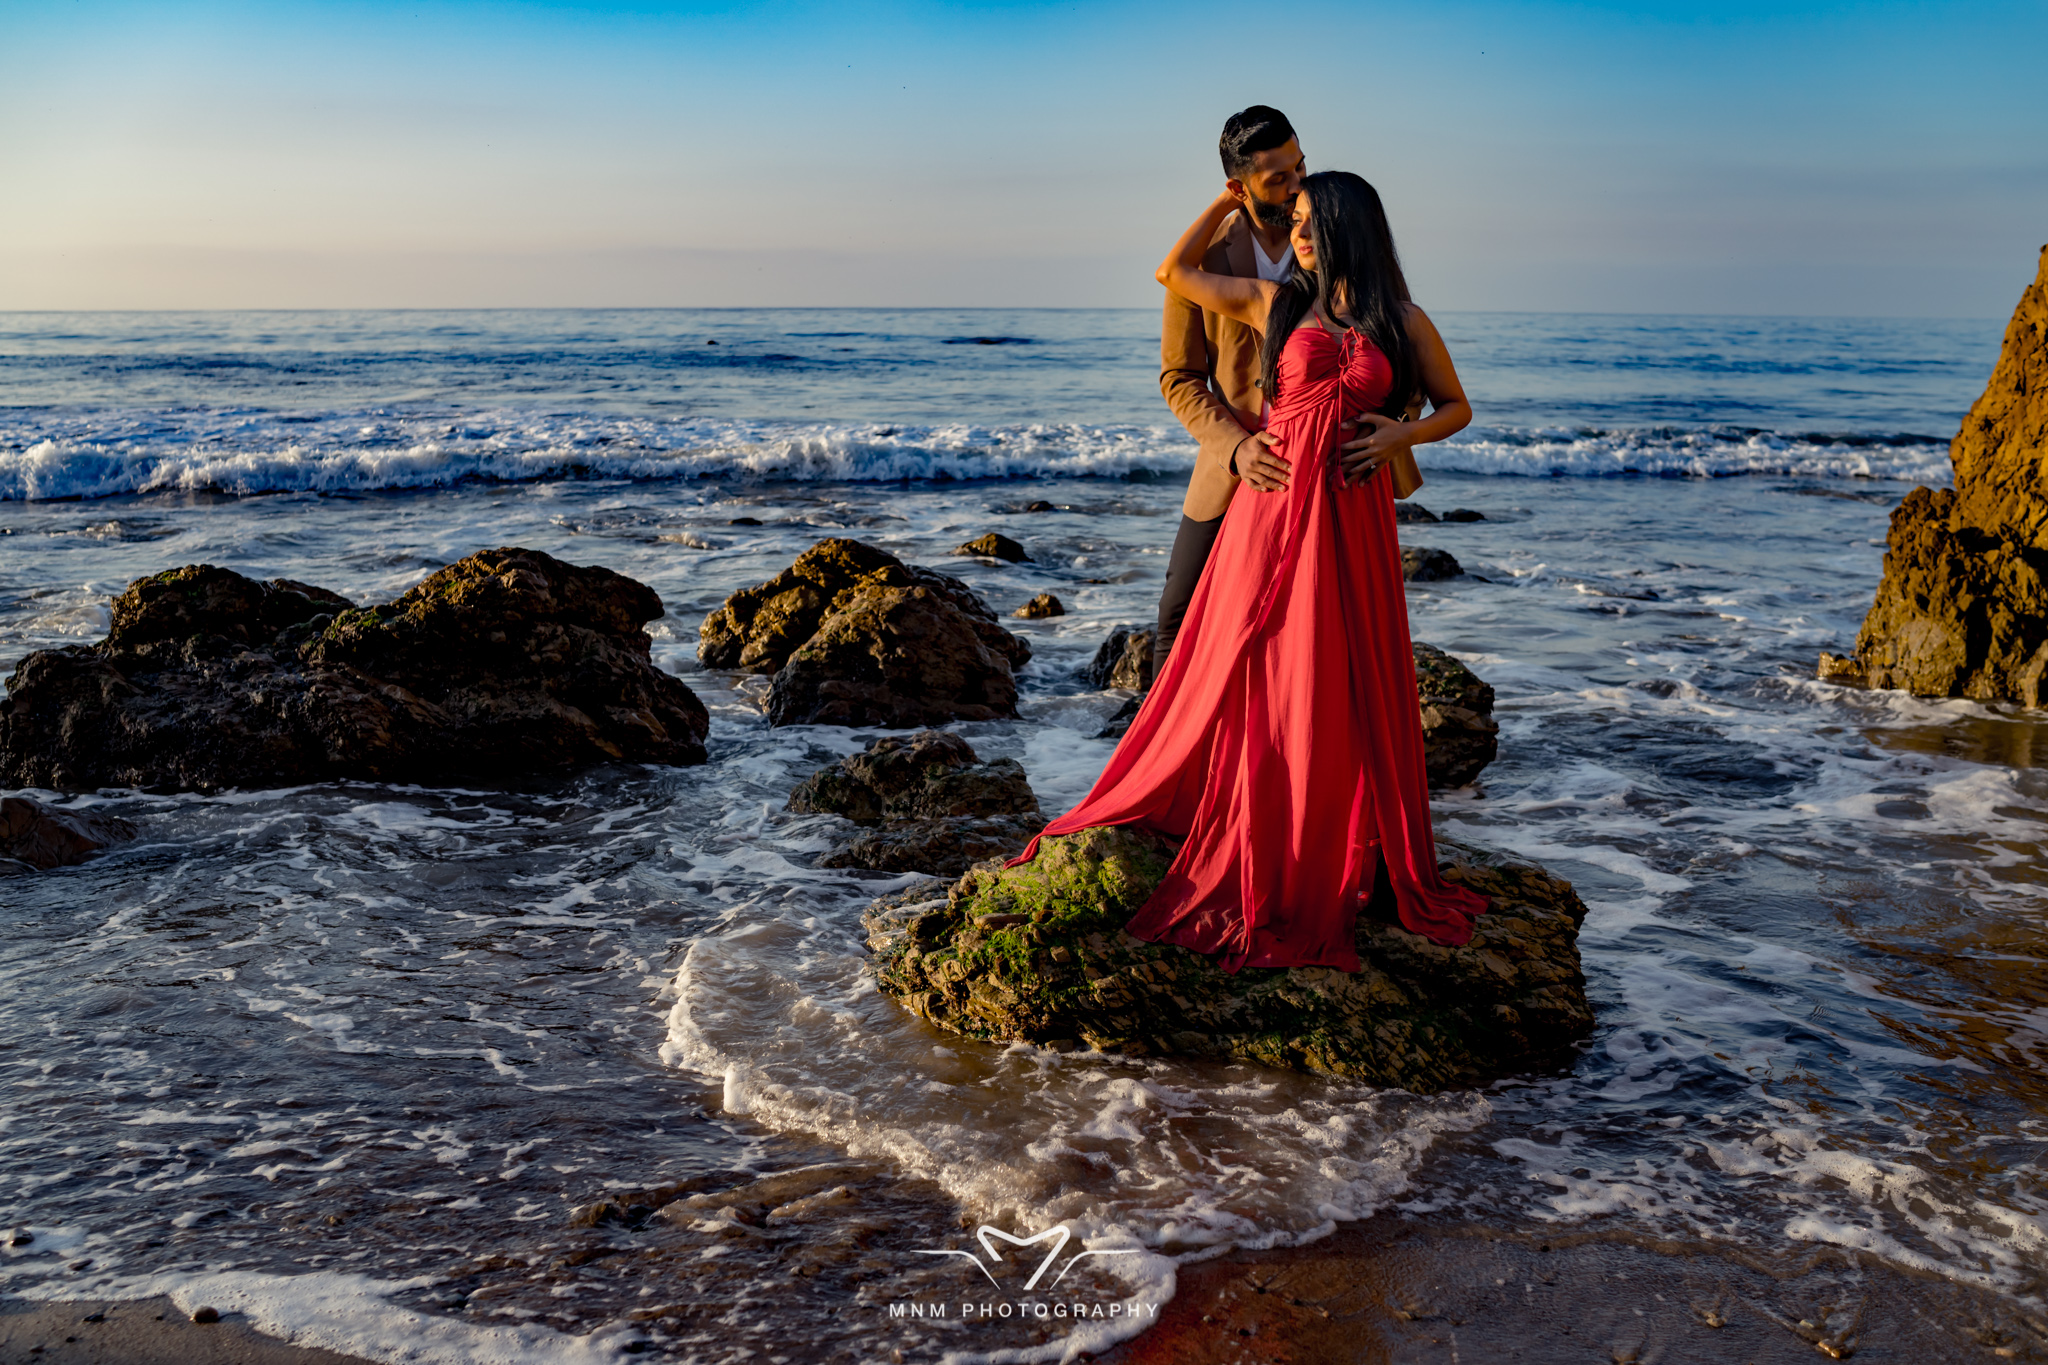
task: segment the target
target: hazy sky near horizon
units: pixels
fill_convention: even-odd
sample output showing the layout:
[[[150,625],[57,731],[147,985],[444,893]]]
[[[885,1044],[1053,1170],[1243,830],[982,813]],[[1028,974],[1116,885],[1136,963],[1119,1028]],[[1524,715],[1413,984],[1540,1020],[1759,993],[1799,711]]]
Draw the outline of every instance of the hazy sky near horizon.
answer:
[[[1225,115],[1251,101],[1280,105],[1299,126],[1310,167],[1358,170],[1383,191],[1419,300],[1445,309],[2003,316],[2031,277],[2048,229],[2048,4],[1634,5],[1607,3],[809,5],[805,3],[213,3],[9,0],[0,13],[0,308],[695,305],[1153,305],[1152,266],[1221,183],[1214,142]]]

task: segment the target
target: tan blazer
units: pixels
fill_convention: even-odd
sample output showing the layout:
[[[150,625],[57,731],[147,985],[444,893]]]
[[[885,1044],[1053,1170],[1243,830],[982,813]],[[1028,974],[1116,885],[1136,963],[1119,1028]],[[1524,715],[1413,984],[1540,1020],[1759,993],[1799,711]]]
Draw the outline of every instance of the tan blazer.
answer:
[[[1184,515],[1204,522],[1224,514],[1240,480],[1230,469],[1231,458],[1246,435],[1260,427],[1264,396],[1257,387],[1261,334],[1238,321],[1205,311],[1169,290],[1165,299],[1161,338],[1161,389],[1172,412],[1198,443],[1198,458],[1184,502]],[[1201,261],[1203,270],[1251,279],[1257,276],[1251,233],[1241,213],[1230,216]],[[1396,498],[1407,498],[1424,483],[1411,452],[1404,452],[1389,465]]]

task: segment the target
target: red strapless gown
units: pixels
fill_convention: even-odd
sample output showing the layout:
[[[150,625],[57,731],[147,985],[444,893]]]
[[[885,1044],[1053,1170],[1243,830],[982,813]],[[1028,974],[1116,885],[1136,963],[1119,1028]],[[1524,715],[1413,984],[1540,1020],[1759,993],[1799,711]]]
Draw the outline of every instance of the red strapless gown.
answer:
[[[1385,355],[1358,334],[1337,337],[1312,324],[1294,331],[1282,353],[1276,400],[1267,419],[1294,471],[1283,494],[1244,490],[1233,498],[1167,664],[1097,783],[1077,807],[1047,825],[1039,837],[1131,822],[1186,839],[1166,877],[1127,927],[1133,935],[1220,956],[1223,969],[1320,965],[1355,971],[1354,925],[1383,854],[1403,926],[1442,944],[1464,944],[1487,901],[1439,878],[1431,825],[1419,707],[1389,480],[1383,473],[1346,490],[1331,481],[1339,422],[1378,408],[1392,381]],[[1037,838],[1011,865],[1033,858]]]

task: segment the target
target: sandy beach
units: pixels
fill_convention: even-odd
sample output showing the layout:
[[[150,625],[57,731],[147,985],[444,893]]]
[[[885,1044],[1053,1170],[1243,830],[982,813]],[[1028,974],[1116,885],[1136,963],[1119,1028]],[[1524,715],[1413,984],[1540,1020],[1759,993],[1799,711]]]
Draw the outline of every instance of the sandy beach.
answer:
[[[31,1302],[18,1299],[0,1300],[0,1360],[68,1365],[365,1365],[359,1358],[321,1350],[299,1348],[257,1332],[232,1312],[209,1324],[194,1323],[165,1297],[118,1302],[88,1301]]]
[[[1241,1251],[1181,1269],[1176,1296],[1153,1329],[1102,1358],[1120,1365],[1222,1365],[1226,1362],[1527,1362],[1531,1365],[1593,1361],[1630,1365],[1772,1365],[1816,1359],[1932,1362],[2048,1359],[2048,1325],[1995,1296],[1832,1247],[1770,1262],[1733,1246],[1718,1256],[1698,1246],[1567,1231],[1547,1239],[1477,1224],[1451,1225],[1386,1215],[1350,1225],[1311,1246],[1263,1252]]]

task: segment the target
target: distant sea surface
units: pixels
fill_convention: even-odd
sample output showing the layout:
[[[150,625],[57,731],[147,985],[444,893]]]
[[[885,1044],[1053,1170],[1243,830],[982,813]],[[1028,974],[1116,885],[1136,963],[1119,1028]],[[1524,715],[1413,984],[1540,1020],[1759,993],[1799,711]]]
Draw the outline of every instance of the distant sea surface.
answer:
[[[1438,794],[1441,831],[1535,859],[1574,882],[1592,909],[1580,941],[1599,1028],[1565,1070],[1427,1098],[1245,1065],[989,1047],[934,1033],[874,989],[859,910],[907,880],[816,867],[844,826],[783,810],[791,787],[875,733],[765,724],[762,679],[698,668],[697,623],[822,536],[851,535],[965,578],[1002,614],[1050,590],[1068,614],[1011,625],[1032,640],[1018,720],[958,726],[980,755],[1021,761],[1050,816],[1082,796],[1114,747],[1094,735],[1123,699],[1076,676],[1112,627],[1152,616],[1193,448],[1157,396],[1157,316],[1147,311],[771,311],[0,315],[0,663],[105,634],[110,599],[138,575],[198,561],[384,601],[471,551],[516,544],[633,575],[661,593],[653,654],[707,702],[711,762],[695,769],[609,769],[502,790],[338,784],[223,794],[69,794],[129,818],[142,837],[78,868],[0,877],[0,1229],[0,1293],[66,1298],[166,1292],[379,1361],[938,1359],[950,1352],[1050,1359],[1125,1336],[1171,1293],[1176,1260],[1224,1243],[1296,1243],[1373,1214],[1504,1237],[1594,1236],[1830,1277],[1851,1305],[1871,1258],[1965,1286],[1986,1307],[1956,1356],[1996,1341],[2048,1351],[2048,1060],[2047,730],[2038,713],[1820,685],[1816,654],[1849,648],[1878,581],[1888,512],[1912,486],[1947,480],[1946,445],[1995,361],[2002,323],[1447,314],[1438,319],[1477,410],[1472,429],[1422,453],[1421,505],[1485,520],[1403,527],[1403,540],[1452,552],[1466,576],[1409,588],[1413,632],[1467,661],[1497,691],[1502,754],[1474,787]],[[892,1316],[892,1305],[1045,1301],[951,1256],[984,1221],[1023,1237],[1052,1226],[1138,1254],[1085,1261],[1052,1298],[1104,1316]],[[716,1192],[770,1172],[789,1177],[790,1208],[759,1226],[716,1214],[641,1224],[598,1207],[636,1192]],[[1032,561],[998,565],[948,553],[990,529],[1023,541]]]
[[[748,476],[779,479],[1012,478],[1186,471],[1193,451],[1157,396],[1157,317],[1144,311],[767,311],[0,315],[0,498],[92,497],[153,490],[333,491],[445,486],[459,481]],[[1939,478],[1943,448],[1997,344],[1997,328],[1980,323],[1448,314],[1439,321],[1476,403],[1477,424],[1433,456],[1437,469],[1507,474],[1785,474]]]

